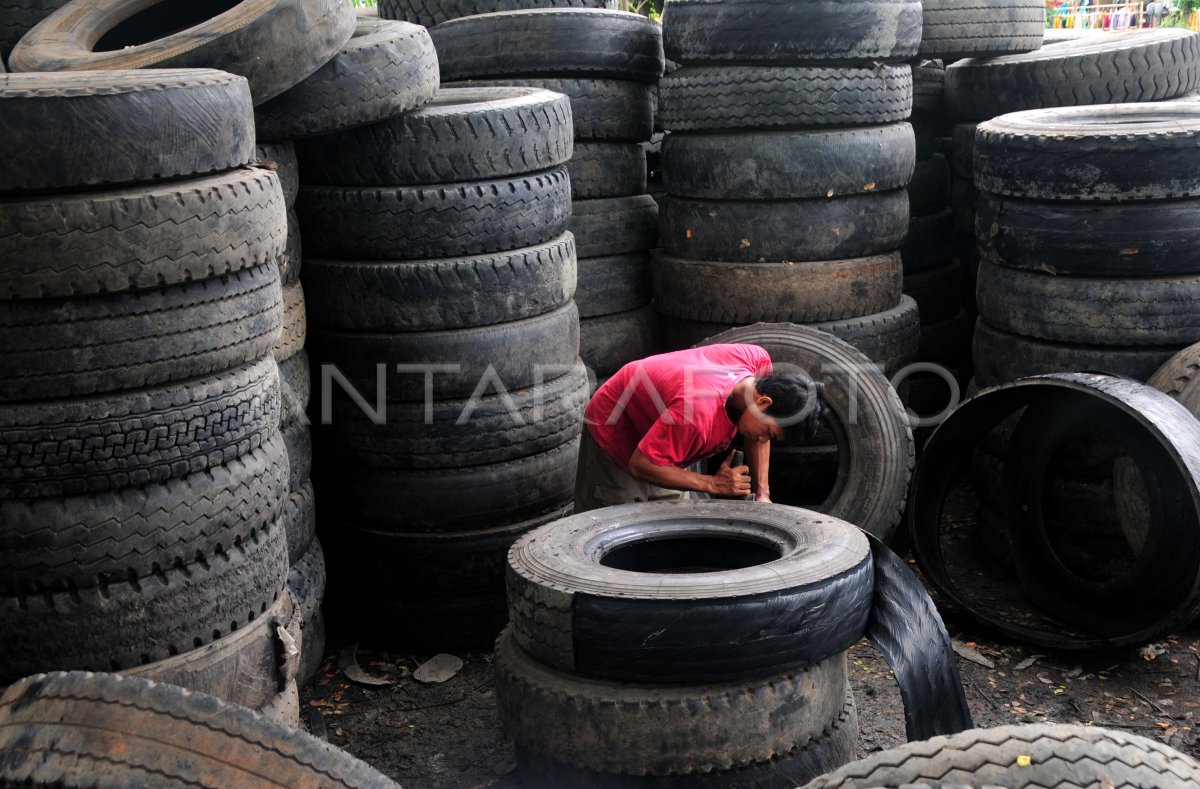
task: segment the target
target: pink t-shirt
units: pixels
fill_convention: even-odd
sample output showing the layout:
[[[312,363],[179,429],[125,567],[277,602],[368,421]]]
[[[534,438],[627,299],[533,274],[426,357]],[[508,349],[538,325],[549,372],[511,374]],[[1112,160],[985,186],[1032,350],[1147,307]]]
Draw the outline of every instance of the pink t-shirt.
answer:
[[[725,412],[725,403],[734,386],[745,377],[766,375],[771,369],[771,357],[762,347],[746,344],[720,344],[654,356],[627,364],[598,389],[584,410],[588,425],[595,442],[626,470],[634,450],[639,449],[655,465],[686,467],[696,461],[726,449],[736,435],[736,427]]]

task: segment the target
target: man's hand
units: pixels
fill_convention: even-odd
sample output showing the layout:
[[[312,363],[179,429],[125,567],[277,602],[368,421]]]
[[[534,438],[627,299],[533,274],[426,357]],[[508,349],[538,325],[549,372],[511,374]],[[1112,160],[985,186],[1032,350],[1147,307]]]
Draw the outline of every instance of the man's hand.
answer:
[[[748,466],[742,465],[734,467],[731,464],[735,452],[731,452],[712,477],[712,489],[709,493],[722,496],[744,496],[751,493],[751,485],[750,470]]]

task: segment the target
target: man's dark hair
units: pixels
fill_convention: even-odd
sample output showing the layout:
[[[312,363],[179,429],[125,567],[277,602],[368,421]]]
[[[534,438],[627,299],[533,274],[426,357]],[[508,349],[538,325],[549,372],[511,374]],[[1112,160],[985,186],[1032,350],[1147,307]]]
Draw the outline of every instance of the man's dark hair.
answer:
[[[763,410],[766,415],[783,425],[790,439],[805,441],[811,439],[816,434],[821,414],[820,397],[824,386],[814,381],[807,373],[797,370],[773,372],[755,380],[755,388],[758,394],[770,397],[773,403]]]

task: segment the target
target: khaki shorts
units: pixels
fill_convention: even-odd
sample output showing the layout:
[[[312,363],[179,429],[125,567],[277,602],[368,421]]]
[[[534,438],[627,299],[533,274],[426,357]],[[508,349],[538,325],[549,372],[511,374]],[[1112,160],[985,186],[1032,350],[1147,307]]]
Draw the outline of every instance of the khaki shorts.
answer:
[[[581,441],[575,491],[575,512],[579,513],[608,506],[637,502],[689,499],[689,492],[660,487],[635,478],[627,471],[621,468],[597,443],[585,425]]]

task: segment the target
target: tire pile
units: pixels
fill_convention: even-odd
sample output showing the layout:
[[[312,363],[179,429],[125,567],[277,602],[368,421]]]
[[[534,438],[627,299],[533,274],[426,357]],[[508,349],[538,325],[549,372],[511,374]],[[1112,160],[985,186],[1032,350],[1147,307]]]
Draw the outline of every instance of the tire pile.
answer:
[[[207,69],[13,75],[0,78],[4,150],[22,152],[0,164],[0,265],[4,280],[0,317],[0,622],[0,685],[47,669],[100,669],[135,673],[207,692],[293,720],[296,714],[295,667],[299,632],[295,603],[287,588],[287,539],[281,519],[288,490],[288,455],[279,428],[281,401],[278,369],[271,355],[280,333],[284,312],[278,262],[287,241],[285,200],[276,173],[248,166],[254,158],[252,98],[244,78]]]
[[[658,246],[658,206],[646,192],[647,164],[642,144],[653,134],[653,90],[664,69],[660,26],[638,14],[605,10],[535,10],[485,14],[442,23],[430,31],[443,65],[443,81],[450,86],[516,85],[541,87],[570,96],[575,130],[575,148],[569,166],[573,202],[571,225],[578,257],[578,285],[575,298],[580,314],[580,356],[596,378],[605,379],[628,362],[654,353],[656,323],[650,305],[649,250]]]
[[[0,73],[5,73],[5,60],[17,42],[39,22],[65,4],[69,0],[10,0],[0,12]]]
[[[566,513],[571,505],[588,375],[578,356],[578,313],[573,301],[577,261],[570,223],[571,110],[568,97],[534,87],[442,89],[428,105],[384,122],[298,143],[302,180],[298,211],[306,236],[304,272],[310,311],[310,352],[322,371],[317,490],[338,518],[322,522],[330,559],[330,604],[364,642],[444,649],[490,641],[504,623],[503,552],[522,532]]]
[[[914,136],[907,120],[912,102],[911,67],[903,61],[915,56],[922,31],[919,3],[870,2],[854,10],[861,24],[846,26],[844,10],[835,3],[780,4],[761,2],[674,0],[666,8],[663,33],[667,57],[682,64],[660,83],[660,122],[668,132],[663,148],[662,252],[653,263],[655,307],[664,317],[667,349],[681,348],[732,326],[762,321],[803,323],[828,331],[856,346],[886,370],[898,369],[916,354],[918,323],[916,304],[901,295],[902,271],[899,250],[908,226],[908,186],[915,164]]]
[[[379,0],[377,7],[379,16],[386,19],[401,20],[431,28],[443,22],[457,18],[491,13],[540,8],[616,8],[616,0]]]

